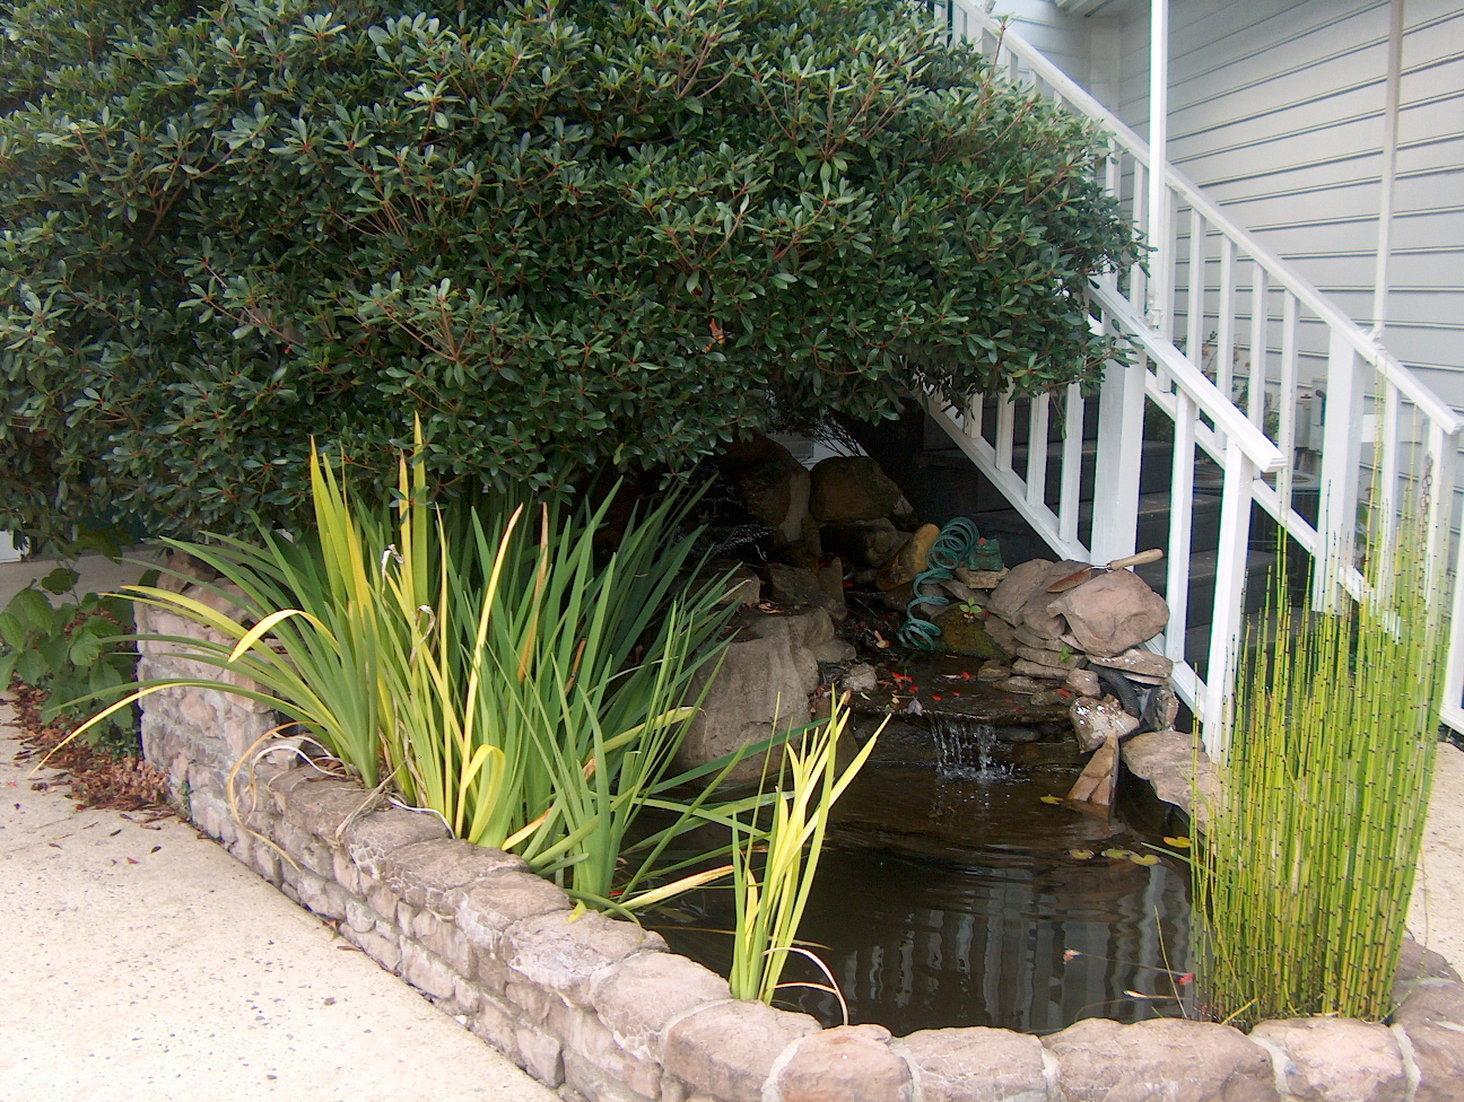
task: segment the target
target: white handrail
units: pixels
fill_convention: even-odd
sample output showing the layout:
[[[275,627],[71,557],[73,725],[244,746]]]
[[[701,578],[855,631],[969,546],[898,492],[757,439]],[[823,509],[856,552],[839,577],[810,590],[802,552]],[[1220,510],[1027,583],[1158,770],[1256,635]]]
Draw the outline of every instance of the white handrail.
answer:
[[[1261,473],[1274,473],[1282,469],[1286,460],[1282,453],[1241,410],[1237,407],[1169,341],[1137,314],[1132,305],[1107,282],[1094,280],[1089,291],[1106,313],[1122,323],[1121,328],[1139,340],[1148,355],[1162,364],[1174,382],[1202,412],[1212,418],[1216,429],[1226,438],[1234,441]]]
[[[1272,284],[1284,287],[1332,330],[1345,338],[1363,360],[1373,366],[1448,435],[1457,432],[1464,422],[1456,412],[1436,396],[1414,374],[1342,312],[1302,276],[1233,221],[1190,180],[1171,165],[1165,165],[1165,182],[1213,228],[1234,242],[1266,270]],[[1081,113],[1099,122],[1139,163],[1152,170],[1147,143],[1018,34],[983,9],[962,0],[950,1],[997,39],[1001,48],[1008,51],[1051,87],[1056,94]]]

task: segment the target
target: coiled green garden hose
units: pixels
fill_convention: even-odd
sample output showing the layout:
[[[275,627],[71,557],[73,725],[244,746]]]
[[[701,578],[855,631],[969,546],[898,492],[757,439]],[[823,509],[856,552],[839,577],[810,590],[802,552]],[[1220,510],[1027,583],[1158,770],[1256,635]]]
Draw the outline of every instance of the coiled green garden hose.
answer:
[[[912,584],[913,596],[906,609],[906,619],[896,636],[903,644],[914,649],[933,650],[941,633],[939,627],[923,613],[949,605],[951,599],[942,593],[925,594],[921,588],[928,583],[952,579],[954,568],[983,569],[1001,569],[1002,561],[996,541],[983,538],[972,521],[963,517],[952,520],[943,527],[929,550],[926,569],[916,576]]]

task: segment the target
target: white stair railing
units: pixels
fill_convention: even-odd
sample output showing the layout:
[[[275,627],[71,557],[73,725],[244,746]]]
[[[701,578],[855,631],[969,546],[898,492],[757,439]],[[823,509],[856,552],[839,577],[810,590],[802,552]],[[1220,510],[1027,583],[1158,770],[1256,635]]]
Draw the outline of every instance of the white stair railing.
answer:
[[[1111,365],[1098,398],[1097,485],[1101,488],[1085,543],[1078,532],[1084,401],[1078,387],[1029,401],[1030,445],[1020,470],[1013,462],[1016,401],[998,397],[989,441],[982,400],[962,411],[932,399],[930,412],[1040,535],[1063,555],[1104,561],[1136,550],[1141,466],[1147,407],[1156,408],[1171,423],[1173,446],[1167,576],[1170,625],[1156,646],[1176,662],[1176,685],[1203,720],[1208,751],[1218,755],[1243,610],[1252,505],[1259,506],[1311,558],[1350,553],[1366,488],[1376,485],[1380,516],[1396,517],[1400,482],[1412,476],[1423,480],[1428,517],[1429,558],[1453,614],[1443,722],[1464,732],[1464,584],[1464,541],[1452,537],[1452,505],[1460,416],[1294,270],[1235,223],[1172,165],[1164,165],[1162,192],[1170,206],[1167,239],[1151,243],[1150,268],[1163,264],[1166,277],[1149,281],[1139,267],[1092,283],[1093,324],[1127,341],[1136,352],[1130,365]],[[1031,45],[969,0],[937,0],[935,17],[953,33],[975,41],[1009,79],[1097,122],[1109,140],[1104,182],[1139,227],[1146,225],[1151,163],[1147,144]],[[1205,618],[1188,607],[1197,448],[1222,471],[1219,533],[1205,677],[1185,662],[1185,625]],[[1321,395],[1325,401],[1318,464],[1299,439],[1298,408]],[[1046,439],[1053,416],[1063,417],[1061,469],[1054,502],[1049,505]],[[1361,592],[1362,576],[1350,568],[1342,583],[1355,596]],[[1317,571],[1318,599],[1327,604],[1338,596],[1323,591],[1325,571]],[[1423,453],[1409,470],[1406,445]]]

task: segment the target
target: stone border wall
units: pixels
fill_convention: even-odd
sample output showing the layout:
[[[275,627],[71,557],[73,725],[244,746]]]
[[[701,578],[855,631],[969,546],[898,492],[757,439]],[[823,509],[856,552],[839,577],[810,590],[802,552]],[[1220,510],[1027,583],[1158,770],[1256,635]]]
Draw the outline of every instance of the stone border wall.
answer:
[[[341,935],[567,1099],[642,1102],[1051,1102],[1346,1100],[1350,1102],[1442,1102],[1464,1098],[1464,985],[1443,960],[1410,942],[1400,980],[1403,1003],[1392,1026],[1324,1018],[1264,1023],[1248,1035],[1217,1024],[1165,1019],[1131,1025],[1091,1018],[1044,1039],[998,1028],[925,1030],[899,1039],[877,1025],[822,1029],[812,1017],[731,999],[725,980],[690,959],[670,953],[660,935],[594,912],[573,917],[570,897],[511,855],[451,839],[440,819],[386,805],[360,787],[296,762],[264,761],[242,771],[234,784],[243,826],[230,809],[226,781],[236,761],[275,721],[269,712],[243,698],[203,688],[168,689],[144,699],[144,754],[167,773],[178,803],[193,822],[292,899],[335,925]],[[199,674],[158,643],[144,643],[139,678]],[[177,635],[198,630],[162,612],[140,609],[140,631]]]

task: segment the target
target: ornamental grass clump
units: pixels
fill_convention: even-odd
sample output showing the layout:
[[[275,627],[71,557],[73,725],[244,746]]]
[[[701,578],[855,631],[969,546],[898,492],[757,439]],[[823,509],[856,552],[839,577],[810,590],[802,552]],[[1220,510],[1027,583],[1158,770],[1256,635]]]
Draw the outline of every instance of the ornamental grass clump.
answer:
[[[695,498],[673,493],[651,508],[634,511],[618,535],[606,530],[610,504],[517,503],[490,495],[475,508],[434,508],[418,431],[415,451],[400,460],[394,489],[357,494],[316,451],[309,462],[314,523],[293,539],[261,526],[254,542],[222,537],[210,545],[167,541],[217,572],[222,582],[205,584],[218,601],[159,586],[127,586],[126,596],[208,629],[208,635],[147,635],[218,675],[144,681],[77,732],[153,692],[191,684],[245,695],[279,712],[284,733],[305,735],[365,784],[439,815],[457,837],[515,852],[580,899],[608,909],[633,910],[709,878],[705,871],[667,884],[667,876],[711,855],[663,865],[662,854],[695,825],[719,824],[758,805],[762,797],[724,799],[720,791],[740,753],[682,773],[673,764],[722,647],[721,633],[734,607],[722,599],[726,577],[708,577],[692,551],[697,534],[684,523]],[[633,829],[648,809],[659,814],[653,833]]]
[[[1393,1010],[1392,991],[1419,854],[1438,741],[1436,718],[1443,668],[1442,625],[1424,552],[1425,534],[1417,509],[1407,509],[1396,535],[1370,533],[1359,601],[1342,592],[1344,564],[1327,564],[1341,604],[1334,612],[1292,608],[1278,579],[1263,631],[1253,633],[1244,649],[1220,794],[1210,805],[1207,829],[1194,835],[1194,894],[1202,1006],[1212,1017],[1241,1024],[1304,1015],[1335,1015],[1379,1021]]]
[[[850,718],[847,695],[843,699],[831,698],[829,719],[804,729],[787,743],[776,790],[770,796],[770,817],[766,831],[739,818],[733,821],[734,940],[729,982],[733,997],[771,1003],[780,987],[797,986],[829,991],[843,1001],[831,974],[816,953],[798,944],[797,934],[815,881],[833,807],[864,766],[876,744],[880,731],[876,731],[841,769],[838,763],[839,744]],[[789,954],[805,955],[828,977],[828,984],[784,983],[781,979]]]

